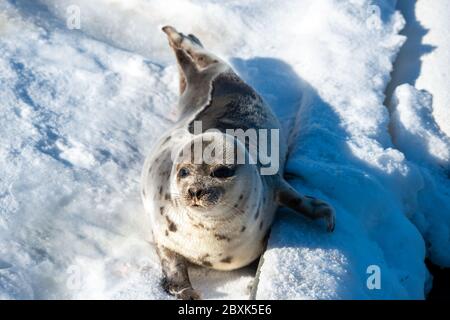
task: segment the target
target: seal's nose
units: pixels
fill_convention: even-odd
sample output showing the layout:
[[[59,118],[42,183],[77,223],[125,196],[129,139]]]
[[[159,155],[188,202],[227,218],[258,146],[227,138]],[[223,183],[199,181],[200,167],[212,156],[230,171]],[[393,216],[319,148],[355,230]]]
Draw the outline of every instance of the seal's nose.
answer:
[[[205,192],[204,189],[194,187],[190,187],[188,190],[188,193],[191,198],[194,199],[194,198],[198,200],[202,197]]]

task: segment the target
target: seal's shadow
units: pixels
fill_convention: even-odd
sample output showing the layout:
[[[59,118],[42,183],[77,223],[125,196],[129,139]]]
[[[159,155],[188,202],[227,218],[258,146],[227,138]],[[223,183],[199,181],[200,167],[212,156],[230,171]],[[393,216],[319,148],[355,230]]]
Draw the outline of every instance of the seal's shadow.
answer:
[[[279,210],[269,240],[269,249],[288,248],[304,248],[337,251],[349,262],[348,268],[353,271],[339,279],[339,286],[342,296],[346,296],[346,284],[353,282],[351,274],[365,274],[367,266],[374,263],[372,257],[367,255],[363,244],[371,245],[365,238],[365,228],[357,229],[363,226],[360,221],[369,221],[371,227],[376,228],[383,221],[394,219],[387,214],[386,210],[398,219],[403,219],[395,207],[387,209],[383,204],[384,196],[389,196],[389,189],[384,189],[383,184],[391,173],[385,171],[359,155],[349,146],[348,141],[353,138],[353,134],[338,113],[340,107],[324,101],[316,89],[301,78],[290,65],[281,60],[272,58],[257,58],[246,60],[235,58],[230,61],[235,69],[246,82],[258,91],[270,105],[280,121],[285,134],[289,137],[288,156],[285,168],[285,177],[301,193],[313,195],[330,203],[336,210],[336,229],[332,235],[326,233],[321,221],[310,222],[287,209]],[[381,266],[387,266],[382,257],[375,263]],[[389,139],[385,139],[379,143],[391,146]],[[356,244],[361,235],[363,242]],[[374,140],[383,139],[375,136]]]
[[[347,137],[345,130],[339,125],[341,121],[339,117],[331,106],[323,100],[313,86],[299,76],[292,66],[280,59],[264,57],[258,57],[247,60],[235,58],[230,61],[233,67],[240,77],[255,89],[269,105],[281,123],[281,129],[288,142],[288,164],[290,155],[297,155],[300,150],[309,147],[302,143],[308,139],[302,139],[309,136],[311,131],[316,131],[317,125],[317,119],[320,119],[320,126],[328,129],[335,135],[341,137]],[[304,179],[295,167],[286,166],[285,176],[288,180],[291,176]],[[349,150],[344,138],[340,141],[335,141],[341,150]]]
[[[230,61],[233,67],[240,77],[255,89],[264,99],[272,109],[282,124],[282,127],[288,130],[294,126],[295,119],[305,91],[306,87],[310,87],[299,77],[289,64],[279,59],[263,57],[257,57],[248,60],[244,60],[239,58],[234,58]],[[289,131],[285,133],[289,136]]]

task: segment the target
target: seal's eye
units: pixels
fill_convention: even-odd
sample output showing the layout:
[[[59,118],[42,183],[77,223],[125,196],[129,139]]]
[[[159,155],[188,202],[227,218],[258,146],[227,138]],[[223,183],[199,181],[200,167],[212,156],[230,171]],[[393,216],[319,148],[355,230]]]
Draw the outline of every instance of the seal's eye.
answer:
[[[184,167],[180,169],[178,173],[178,175],[180,178],[184,178],[188,176],[189,174],[189,170],[186,168]]]
[[[228,167],[224,166],[222,166],[215,169],[211,172],[211,176],[217,178],[228,178],[234,175],[235,173],[235,169],[233,168]]]

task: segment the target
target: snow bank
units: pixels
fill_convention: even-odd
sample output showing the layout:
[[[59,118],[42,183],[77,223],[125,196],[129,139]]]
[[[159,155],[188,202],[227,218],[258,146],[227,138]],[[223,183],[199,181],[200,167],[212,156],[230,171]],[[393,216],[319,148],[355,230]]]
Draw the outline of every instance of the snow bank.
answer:
[[[275,48],[284,48],[274,54],[288,62],[297,76],[296,80],[304,95],[295,125],[298,129],[287,166],[288,173],[300,178],[291,182],[302,192],[320,197],[332,203],[337,209],[337,225],[334,235],[325,234],[323,226],[314,227],[292,216],[279,221],[274,227],[261,271],[258,298],[310,298],[314,299],[355,298],[423,298],[427,273],[423,264],[424,254],[423,240],[405,214],[410,212],[409,199],[414,198],[421,186],[421,180],[417,171],[409,167],[403,154],[394,149],[388,132],[389,114],[383,103],[383,92],[388,81],[394,57],[405,39],[397,34],[403,26],[403,19],[394,11],[395,1],[353,1],[312,2],[301,10],[289,7],[289,12],[303,12],[305,16],[285,17],[276,33],[284,36],[275,39]],[[381,290],[369,290],[366,284],[367,268],[373,264],[381,268]],[[376,3],[381,11],[380,17],[372,5]],[[299,105],[299,101],[293,101],[292,110]],[[276,108],[287,107],[275,104]]]
[[[406,156],[420,171],[423,178],[423,186],[417,196],[414,210],[415,214],[413,220],[423,235],[427,243],[427,249],[430,259],[438,265],[450,267],[450,188],[449,181],[450,165],[450,138],[441,131],[433,116],[433,98],[427,91],[420,91],[409,85],[404,85],[397,88],[392,105],[392,130],[395,144]]]
[[[447,33],[450,28],[450,3],[446,0],[427,1],[423,0],[404,0],[398,2],[397,7],[403,14],[408,23],[402,33],[409,37],[401,51],[395,66],[392,84],[388,93],[389,97],[393,94],[397,86],[404,84],[410,84],[420,90],[427,90],[433,97],[433,116],[436,123],[446,135],[450,137],[450,94],[448,88],[450,84],[450,70],[448,64],[450,60],[450,40]]]
[[[408,38],[397,59],[388,92],[387,100],[391,113],[391,131],[395,147],[407,157],[409,164],[420,172],[423,181],[421,188],[412,204],[413,220],[421,232],[426,242],[428,256],[435,264],[450,267],[449,224],[449,185],[448,181],[449,163],[449,142],[448,127],[450,118],[448,113],[450,102],[448,98],[448,84],[450,80],[448,73],[448,51],[449,42],[447,37],[449,6],[448,1],[438,1],[428,2],[420,1],[399,1],[397,7],[405,17],[407,24],[402,33]]]
[[[448,35],[448,30],[450,30],[450,5],[449,1],[443,0],[428,1],[422,0],[418,0],[415,10],[418,22],[428,31],[423,38],[424,45],[432,46],[433,50],[422,58],[422,66],[420,74],[415,85],[419,89],[425,89],[433,95],[433,115],[441,129],[447,136],[450,136],[450,94],[449,90],[450,82],[450,70],[449,66],[450,56],[450,39]]]
[[[0,298],[169,298],[159,287],[160,267],[151,242],[149,221],[142,208],[138,193],[140,170],[145,157],[158,137],[173,123],[177,90],[177,74],[172,55],[158,26],[170,23],[183,31],[195,33],[207,46],[232,63],[241,75],[258,90],[273,107],[290,137],[291,156],[286,167],[293,185],[301,192],[317,196],[332,203],[337,208],[337,227],[334,234],[326,234],[320,222],[310,223],[284,210],[273,230],[261,270],[256,298],[423,298],[427,272],[423,262],[425,255],[424,241],[408,216],[427,237],[433,255],[445,262],[449,254],[435,246],[447,233],[445,228],[435,234],[428,219],[435,225],[440,217],[437,212],[429,213],[425,207],[440,197],[439,189],[436,157],[427,155],[427,143],[421,150],[422,167],[412,164],[394,147],[388,130],[389,114],[383,103],[383,94],[395,56],[405,39],[399,33],[404,21],[394,10],[395,0],[252,1],[248,2],[185,1],[161,2],[152,1],[74,0],[0,1],[0,128],[0,163],[3,169],[0,176]],[[246,298],[253,271],[249,268],[228,273],[191,269],[194,285],[208,298]],[[422,140],[422,131],[447,144],[441,135],[424,123],[421,130],[403,129],[408,122],[398,120],[399,131]],[[378,265],[381,271],[381,290],[369,290],[366,285],[367,267]],[[66,29],[67,9],[69,5],[79,6],[81,15],[81,30]],[[422,117],[416,104],[402,96],[398,105]],[[424,192],[424,186],[434,184],[437,192]]]

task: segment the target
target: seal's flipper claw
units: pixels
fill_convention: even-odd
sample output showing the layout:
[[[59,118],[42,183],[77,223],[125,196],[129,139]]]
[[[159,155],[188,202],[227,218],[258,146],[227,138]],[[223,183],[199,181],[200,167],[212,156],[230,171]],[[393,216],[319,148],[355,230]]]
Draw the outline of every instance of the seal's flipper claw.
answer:
[[[192,288],[186,288],[182,290],[181,290],[177,293],[175,295],[176,298],[182,300],[200,300],[202,299],[200,294],[195,290]]]
[[[163,290],[179,299],[188,300],[196,300],[201,299],[200,295],[193,289],[189,278],[186,259],[180,255],[168,249],[163,246],[157,245],[157,252],[160,258],[162,267],[163,277],[161,284]]]
[[[333,232],[335,228],[335,215],[334,210],[330,208],[330,212],[328,214],[325,218],[327,221],[327,231],[329,232]]]

